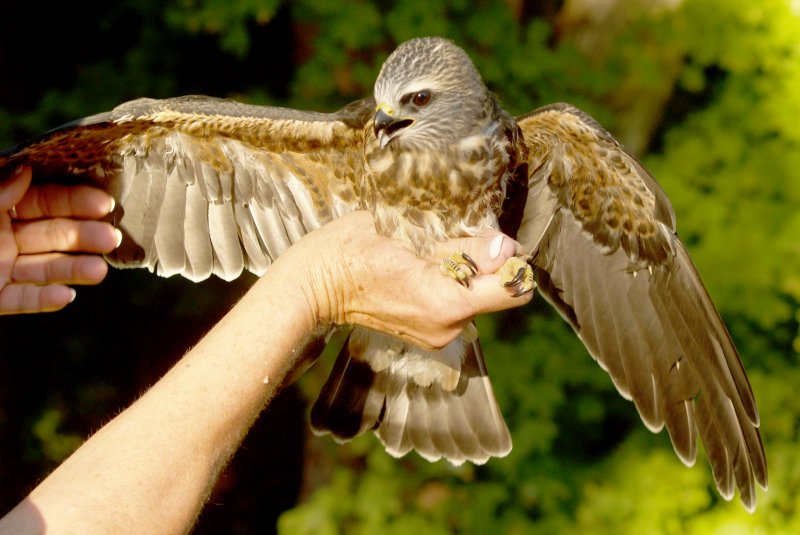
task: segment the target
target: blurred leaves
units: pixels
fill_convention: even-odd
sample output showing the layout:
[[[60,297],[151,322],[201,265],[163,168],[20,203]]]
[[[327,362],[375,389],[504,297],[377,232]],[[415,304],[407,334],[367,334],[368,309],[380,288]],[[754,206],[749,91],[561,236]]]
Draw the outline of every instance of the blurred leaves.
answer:
[[[252,22],[263,26],[272,19],[282,0],[175,0],[168,3],[164,18],[171,26],[192,33],[205,33],[219,36],[221,49],[240,57],[247,54],[251,45],[248,24]]]
[[[116,51],[79,64],[66,82],[49,86],[34,110],[0,110],[0,136],[38,133],[62,121],[105,109],[138,95],[164,96],[186,92],[235,94],[236,98],[327,111],[370,93],[381,64],[398,43],[419,35],[444,35],[467,49],[488,85],[512,113],[523,113],[550,102],[567,101],[586,110],[641,157],[668,193],[677,215],[678,229],[740,350],[758,399],[771,477],[769,492],[759,494],[759,509],[751,516],[736,502],[724,502],[713,487],[710,468],[701,454],[693,469],[680,464],[665,434],[651,435],[641,424],[633,405],[619,397],[606,374],[589,356],[567,325],[540,299],[524,310],[479,319],[479,325],[494,389],[513,436],[514,449],[509,456],[477,467],[429,463],[412,454],[400,460],[389,457],[371,434],[340,447],[328,438],[308,438],[302,502],[282,515],[277,527],[283,533],[613,533],[800,533],[797,494],[800,490],[800,405],[796,392],[800,379],[800,121],[800,17],[789,0],[583,1],[498,1],[271,0],[143,0],[107,12],[100,30],[109,41],[123,26],[130,36]],[[62,403],[37,400],[16,423],[45,456],[55,460],[75,446],[70,413]],[[140,276],[125,297],[140,311],[158,308],[176,321],[211,312],[217,293],[164,292],[164,280],[145,290]],[[80,410],[118,399],[97,379],[74,382],[76,391],[54,399],[79,400]],[[316,365],[300,384],[310,401],[320,389],[331,359]],[[136,338],[140,373],[150,381],[158,374],[146,366],[156,342]],[[66,336],[75,352],[90,347],[76,335]],[[93,298],[102,310],[116,306],[116,298]],[[132,325],[149,333],[141,317]],[[258,483],[244,493],[258,496]],[[240,526],[228,532],[258,532]]]
[[[83,441],[81,436],[74,434],[64,434],[59,429],[63,419],[63,412],[55,408],[52,408],[45,411],[33,425],[33,434],[39,441],[39,445],[44,456],[48,461],[57,462],[62,461],[78,448]]]
[[[393,2],[377,24],[368,8],[371,37],[383,33],[387,44],[380,48],[370,39],[358,54],[321,23],[315,41],[324,50],[305,64],[293,87],[302,95],[325,98],[339,87],[316,83],[326,57],[346,71],[366,58],[356,86],[368,88],[380,61],[403,39],[434,33],[448,36],[467,48],[486,81],[507,108],[520,113],[549,102],[565,100],[585,108],[609,128],[655,149],[643,158],[671,196],[680,232],[741,348],[761,404],[768,455],[774,467],[797,462],[787,446],[794,442],[800,411],[773,386],[777,376],[799,364],[791,340],[797,333],[800,238],[798,150],[800,87],[800,21],[781,0],[762,3],[694,0],[676,4],[674,9],[633,11],[602,55],[582,48],[579,40],[555,39],[553,20],[520,17],[507,3],[486,2],[464,9],[463,2]],[[761,496],[758,513],[749,516],[738,503],[724,504],[714,490],[709,467],[702,457],[692,470],[682,467],[665,436],[652,437],[639,422],[632,405],[620,399],[604,372],[592,360],[562,321],[544,307],[536,306],[526,319],[490,321],[479,322],[496,394],[512,431],[515,446],[509,457],[475,469],[474,478],[452,478],[444,465],[431,488],[433,468],[414,457],[395,462],[381,480],[392,479],[391,505],[412,490],[436,489],[448,506],[428,518],[428,529],[473,533],[492,531],[530,533],[572,532],[671,533],[750,532],[759,527],[777,533],[792,532],[794,507],[783,510],[769,498],[793,492],[799,482],[773,471],[772,492]],[[357,501],[379,472],[370,462],[366,465],[333,470],[332,481],[342,486],[341,472],[347,472],[347,486],[320,488],[304,505],[284,515],[280,530],[291,534],[303,519],[332,518],[323,496],[346,495]],[[379,532],[391,529],[395,519],[383,514],[384,524],[356,516],[338,517],[337,526],[347,532],[364,528]],[[339,508],[358,507],[348,499],[335,502]],[[784,375],[787,394],[798,383]],[[349,457],[347,445],[338,448],[338,456]],[[336,28],[335,13],[329,13],[330,28]],[[652,130],[641,114],[654,118]],[[321,367],[317,381],[328,371]]]

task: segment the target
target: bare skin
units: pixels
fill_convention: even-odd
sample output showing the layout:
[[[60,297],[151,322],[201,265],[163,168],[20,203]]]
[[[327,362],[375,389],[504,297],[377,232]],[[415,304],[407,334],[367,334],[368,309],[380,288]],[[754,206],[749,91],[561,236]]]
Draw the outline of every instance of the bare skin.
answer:
[[[112,225],[97,220],[108,214],[113,208],[113,199],[103,191],[83,186],[68,187],[51,185],[30,187],[31,172],[29,167],[19,167],[8,176],[0,177],[0,314],[26,313],[55,311],[64,307],[74,299],[75,291],[69,286],[97,284],[107,275],[107,265],[100,255],[111,251],[118,245],[118,237]]]
[[[0,533],[186,533],[191,529],[217,477],[263,408],[269,403],[294,361],[294,351],[315,328],[333,323],[356,323],[391,333],[429,349],[441,347],[453,339],[476,314],[527,304],[532,293],[513,298],[494,273],[517,250],[516,242],[493,231],[480,238],[447,241],[428,259],[418,259],[404,243],[376,236],[370,213],[358,212],[336,220],[302,239],[279,258],[233,309],[148,392],[88,440],[0,522]],[[468,289],[440,273],[438,260],[456,250],[464,250],[476,263],[479,272]]]

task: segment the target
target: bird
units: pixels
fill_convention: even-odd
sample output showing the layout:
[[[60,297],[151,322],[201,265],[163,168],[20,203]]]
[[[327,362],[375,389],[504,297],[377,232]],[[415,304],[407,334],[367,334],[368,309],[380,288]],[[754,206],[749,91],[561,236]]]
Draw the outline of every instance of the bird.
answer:
[[[677,232],[675,215],[667,195],[644,166],[588,114],[566,103],[550,104],[515,118],[503,109],[464,50],[444,37],[422,37],[401,43],[383,63],[371,95],[328,113],[255,105],[201,95],[128,101],[109,111],[74,121],[0,153],[0,169],[23,164],[31,165],[36,182],[87,183],[107,190],[118,201],[113,220],[125,238],[108,260],[118,267],[144,267],[164,277],[179,275],[197,282],[213,275],[230,281],[246,270],[258,275],[305,234],[342,215],[362,208],[371,211],[377,233],[407,241],[420,256],[429,253],[438,242],[496,228],[519,241],[523,253],[509,260],[503,281],[515,295],[536,290],[565,319],[623,397],[633,402],[645,426],[655,433],[666,427],[678,458],[689,467],[695,463],[699,439],[703,442],[719,493],[729,501],[737,490],[746,509],[756,509],[756,484],[767,489],[767,466],[756,401],[737,350]],[[472,325],[440,351],[428,351],[366,327],[336,326],[348,336],[310,413],[312,431],[344,441],[373,430],[388,453],[399,458],[414,450],[426,460],[481,464],[512,451],[511,437],[493,392],[476,328]],[[442,260],[442,273],[467,286],[476,269],[467,254],[457,252]],[[317,352],[330,332],[321,332],[312,352]]]

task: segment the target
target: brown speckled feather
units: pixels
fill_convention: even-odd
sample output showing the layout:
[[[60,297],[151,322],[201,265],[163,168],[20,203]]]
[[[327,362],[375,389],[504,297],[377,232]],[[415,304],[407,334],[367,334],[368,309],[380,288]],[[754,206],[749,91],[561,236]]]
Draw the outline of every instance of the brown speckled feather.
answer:
[[[367,145],[376,141],[372,126],[374,99],[359,100],[332,114],[247,105],[223,99],[193,96],[161,100],[141,99],[125,103],[111,111],[68,124],[37,139],[0,154],[0,168],[24,162],[32,166],[36,182],[92,183],[112,193],[119,202],[114,221],[126,238],[110,259],[118,267],[146,267],[162,276],[181,275],[195,281],[214,275],[230,280],[246,269],[260,276],[274,259],[309,231],[355,208],[376,207],[375,196],[365,192]],[[424,361],[413,375],[406,372],[404,363],[428,358],[429,353],[415,354],[414,349],[388,337],[373,339],[371,332],[356,326],[352,338],[360,340],[361,351],[343,352],[331,376],[343,379],[343,388],[326,388],[315,405],[313,421],[316,432],[331,432],[339,439],[347,439],[377,426],[376,432],[392,455],[404,455],[413,448],[429,459],[446,458],[453,463],[480,462],[509,453],[512,441],[491,389],[477,340],[459,356],[450,351],[446,363],[433,364],[434,375],[426,373]],[[358,402],[360,376],[353,371],[371,368],[365,359],[385,359],[386,344],[405,348],[397,366],[369,372],[379,377],[369,394],[370,408],[379,407],[379,413],[363,409]],[[470,173],[489,160],[505,157],[470,142],[446,154],[467,154],[460,180],[470,179],[478,189],[487,189]],[[417,150],[401,159],[408,171],[425,157],[433,166],[439,158],[439,173],[450,174],[450,162],[437,151]],[[454,377],[460,387],[418,386],[439,373]],[[493,213],[487,210],[465,220],[464,226],[482,228],[496,219]],[[424,243],[465,232],[459,225],[448,232],[419,234]],[[435,213],[450,215],[438,205],[427,207],[430,226],[442,226]],[[419,169],[417,191],[424,193],[430,171]],[[460,205],[477,196],[474,191],[461,191]],[[435,426],[425,415],[433,409],[440,417]],[[490,193],[496,205],[503,195]],[[358,419],[352,431],[347,417]],[[391,184],[396,175],[390,172],[386,177]],[[415,220],[400,221],[414,228]],[[477,217],[487,218],[482,227]],[[439,200],[447,190],[436,192]]]
[[[747,509],[755,508],[755,483],[767,488],[767,471],[755,399],[733,343],[675,230],[675,216],[664,192],[644,168],[589,116],[564,103],[548,106],[514,120],[498,105],[465,52],[443,38],[420,38],[404,43],[387,59],[375,84],[375,99],[363,99],[331,115],[248,105],[205,97],[131,101],[111,111],[66,126],[0,155],[0,169],[22,161],[34,166],[34,180],[91,181],[117,196],[116,222],[128,238],[114,255],[116,264],[145,266],[165,276],[179,274],[196,281],[214,274],[230,280],[246,269],[258,274],[303,234],[355,208],[371,208],[378,232],[410,242],[421,255],[448,237],[477,235],[486,227],[498,227],[517,238],[531,255],[539,289],[569,323],[624,397],[633,401],[647,427],[655,432],[666,426],[678,456],[688,465],[696,460],[698,433],[704,444],[720,493],[729,500],[737,487]],[[373,428],[391,455],[403,455],[414,448],[428,459],[481,462],[510,452],[511,439],[493,394],[476,334],[467,332],[440,351],[431,353],[365,328],[355,326],[312,412],[313,430],[345,440]]]
[[[258,275],[281,253],[310,230],[358,207],[357,180],[362,171],[364,132],[374,107],[371,98],[356,102],[335,113],[327,114],[249,105],[211,97],[191,96],[163,100],[141,99],[125,103],[110,112],[86,118],[53,131],[0,158],[0,167],[24,161],[33,167],[35,181],[87,181],[103,187],[118,199],[117,224],[127,238],[110,259],[118,266],[146,267],[164,276],[179,274],[193,280],[202,280],[213,274],[230,281],[246,269]]]
[[[620,394],[634,402],[646,426],[656,432],[666,425],[678,456],[689,466],[696,460],[698,430],[704,444],[721,495],[730,500],[736,485],[748,510],[755,508],[755,483],[766,489],[767,471],[755,401],[738,354],[685,249],[675,233],[674,213],[663,191],[641,165],[590,117],[569,105],[550,105],[518,119],[529,150],[529,193],[517,239],[531,252],[539,289],[572,326],[594,358],[609,373]]]

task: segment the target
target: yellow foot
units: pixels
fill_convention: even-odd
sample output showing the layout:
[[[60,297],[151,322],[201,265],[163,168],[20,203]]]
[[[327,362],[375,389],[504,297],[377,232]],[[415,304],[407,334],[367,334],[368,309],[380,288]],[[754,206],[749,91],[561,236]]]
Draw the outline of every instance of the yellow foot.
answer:
[[[501,266],[497,272],[501,279],[502,284],[507,288],[514,289],[513,297],[517,297],[535,289],[535,283],[532,268],[525,260],[519,257],[511,257]]]
[[[442,259],[440,263],[440,270],[443,274],[452,278],[461,284],[466,287],[470,286],[470,279],[478,273],[478,269],[476,264],[470,256],[463,252],[456,252]]]

